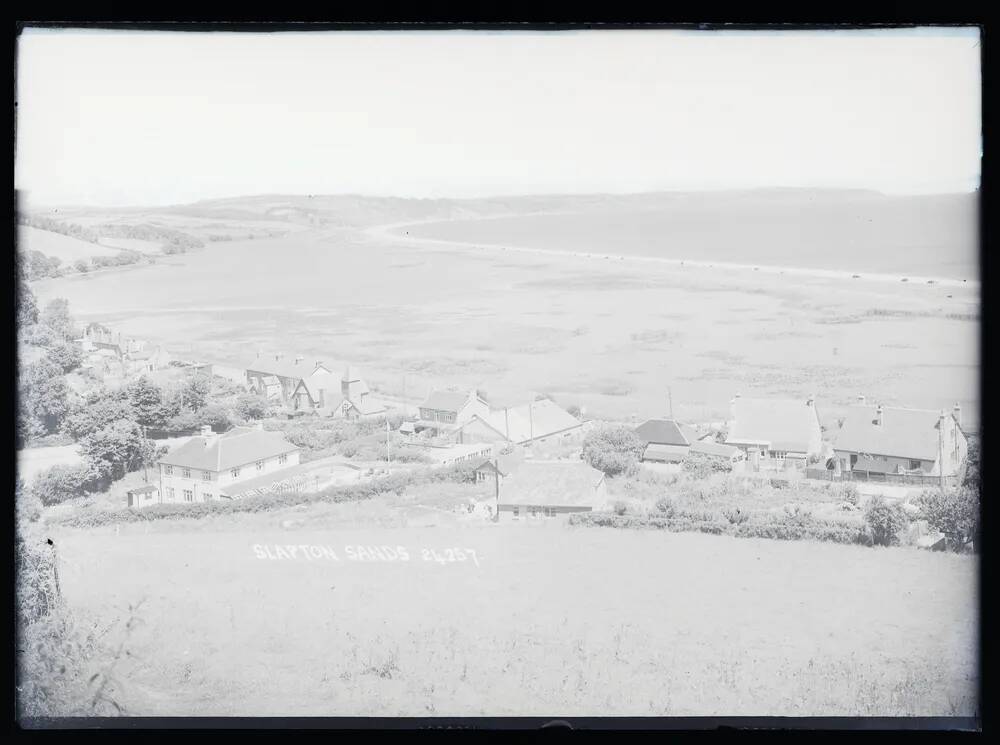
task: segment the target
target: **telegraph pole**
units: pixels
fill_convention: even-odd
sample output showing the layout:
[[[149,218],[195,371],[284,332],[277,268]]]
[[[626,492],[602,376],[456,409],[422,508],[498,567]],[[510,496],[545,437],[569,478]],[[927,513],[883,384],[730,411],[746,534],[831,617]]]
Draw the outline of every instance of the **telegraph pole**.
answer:
[[[945,412],[942,410],[939,420],[939,479],[941,492],[944,493],[946,488],[945,483],[944,443],[944,432]]]
[[[672,403],[672,394],[671,389],[668,385],[668,395],[669,403],[670,417],[672,421],[674,419],[674,415]]]
[[[496,513],[494,519],[495,523],[499,521],[500,504],[499,497],[500,493],[499,486],[499,475],[498,458],[494,458],[495,475],[495,486],[496,508]]]
[[[386,440],[387,462],[387,466],[391,463],[390,448],[390,427],[388,417],[386,417]]]

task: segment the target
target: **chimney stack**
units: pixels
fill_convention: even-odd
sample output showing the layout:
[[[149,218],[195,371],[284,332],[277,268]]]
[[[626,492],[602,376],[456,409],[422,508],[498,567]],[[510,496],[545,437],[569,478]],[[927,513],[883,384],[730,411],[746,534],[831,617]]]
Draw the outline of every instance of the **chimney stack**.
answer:
[[[878,404],[876,411],[876,415],[875,424],[878,426],[882,426],[883,422],[883,408],[881,404]]]
[[[304,356],[300,355],[295,357],[294,364],[297,365],[304,360]]]
[[[810,407],[814,405],[815,400],[815,396],[814,394],[810,394],[807,400],[806,405]]]
[[[961,408],[960,404],[956,402],[953,408],[953,416],[960,429],[962,424],[961,413]]]
[[[858,405],[865,405],[866,401],[866,399],[865,395],[861,394],[860,393],[857,397],[857,401]]]

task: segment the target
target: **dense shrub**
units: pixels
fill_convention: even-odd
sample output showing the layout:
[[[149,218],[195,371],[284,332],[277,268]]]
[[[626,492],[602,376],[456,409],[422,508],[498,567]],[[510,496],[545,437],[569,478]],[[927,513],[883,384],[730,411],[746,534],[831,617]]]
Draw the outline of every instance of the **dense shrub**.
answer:
[[[860,492],[855,484],[849,482],[845,482],[837,485],[837,494],[841,500],[855,506],[860,505]]]
[[[961,550],[970,544],[975,548],[979,540],[980,524],[980,506],[978,488],[963,487],[943,492],[936,490],[925,491],[917,501],[923,517],[927,520],[929,527],[944,534],[947,538],[949,546],[956,550]]]
[[[89,492],[96,490],[101,485],[100,474],[89,464],[68,465],[58,464],[42,472],[36,476],[31,488],[31,494],[46,506],[51,506],[75,497],[83,496]]]
[[[908,523],[907,514],[897,502],[888,502],[882,495],[877,495],[870,500],[864,514],[865,523],[875,545],[889,546],[898,543],[900,534]]]
[[[625,515],[628,509],[627,504],[623,501],[616,501],[613,506],[613,510],[615,514],[620,516]]]
[[[682,462],[682,470],[687,474],[695,478],[707,478],[717,473],[726,473],[732,470],[728,462],[720,458],[715,458],[699,453],[688,453]]]
[[[622,474],[629,475],[634,474],[638,469],[638,464],[644,450],[644,444],[630,428],[623,426],[610,426],[606,425],[593,430],[584,438],[582,450],[583,458],[588,464],[610,476]]]

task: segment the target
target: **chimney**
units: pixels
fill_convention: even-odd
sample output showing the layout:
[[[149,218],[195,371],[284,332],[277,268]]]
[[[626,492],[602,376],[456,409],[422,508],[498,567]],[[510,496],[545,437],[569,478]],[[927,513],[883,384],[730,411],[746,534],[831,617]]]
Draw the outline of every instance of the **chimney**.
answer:
[[[956,402],[953,408],[953,416],[960,429],[962,424],[961,413],[961,408],[960,403]]]
[[[877,426],[882,426],[883,422],[883,408],[881,404],[878,404],[876,411],[876,417],[873,423]]]
[[[295,357],[294,364],[298,365],[298,364],[304,360],[304,356],[300,355]]]
[[[865,395],[861,394],[860,393],[857,397],[857,404],[862,406],[865,405],[866,399]]]
[[[815,398],[815,394],[810,394],[807,400],[806,404],[809,408],[814,406]]]

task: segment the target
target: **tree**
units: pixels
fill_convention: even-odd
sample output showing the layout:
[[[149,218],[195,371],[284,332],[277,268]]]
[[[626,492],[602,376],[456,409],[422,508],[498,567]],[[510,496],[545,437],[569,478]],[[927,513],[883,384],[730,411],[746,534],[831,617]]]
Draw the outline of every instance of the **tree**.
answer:
[[[889,502],[881,495],[877,495],[870,500],[864,514],[865,523],[872,536],[872,540],[875,545],[889,546],[898,543],[900,534],[907,524],[908,520],[907,515],[898,502]]]
[[[80,451],[86,461],[101,478],[112,480],[120,479],[127,473],[137,470],[153,462],[156,451],[155,442],[144,437],[138,424],[131,421],[117,421],[87,436],[80,442]]]
[[[583,459],[592,466],[610,476],[621,474],[631,475],[636,471],[644,449],[644,444],[630,428],[620,425],[618,426],[604,426],[589,433],[583,441]]]
[[[203,408],[206,404],[211,393],[212,387],[211,376],[203,373],[194,373],[178,387],[179,401],[182,409],[197,410]]]
[[[582,411],[579,405],[574,404],[567,407],[566,411],[573,416],[579,420],[582,416]]]
[[[64,340],[69,341],[78,338],[79,334],[76,325],[69,312],[69,302],[63,298],[56,298],[48,303],[40,315],[40,322],[46,325]]]
[[[83,353],[80,347],[71,342],[62,341],[58,341],[49,347],[47,355],[49,359],[61,369],[63,373],[68,373],[80,367],[83,362]]]
[[[163,390],[151,380],[144,375],[126,386],[126,393],[127,399],[134,413],[137,422],[143,426],[160,428],[164,426],[165,422],[163,407]]]
[[[39,314],[37,304],[33,293],[28,285],[23,263],[19,261],[18,270],[18,294],[16,312],[17,325],[19,329],[23,329],[38,322]]]
[[[963,486],[978,490],[980,487],[980,446],[978,436],[970,435],[968,438],[968,446],[966,464],[966,470],[963,482]]]
[[[66,418],[63,424],[63,430],[75,439],[80,440],[116,422],[127,422],[131,424],[135,423],[136,413],[129,401],[112,392],[104,392],[100,398],[89,397],[83,404],[76,407]]]
[[[271,415],[271,405],[261,396],[249,393],[243,393],[238,396],[234,404],[234,413],[245,421],[250,421],[262,419]]]
[[[78,272],[85,273],[89,272],[91,266],[83,259],[79,259],[74,263],[74,267]]]
[[[52,433],[58,429],[67,413],[69,406],[69,389],[62,374],[61,368],[47,357],[41,360],[24,365],[19,381],[19,393],[24,415],[35,419],[45,433]]]
[[[917,503],[930,528],[945,535],[950,546],[957,550],[962,550],[971,543],[974,549],[978,543],[980,530],[980,504],[978,488],[964,486],[959,488],[942,492],[938,490],[927,491],[922,494]]]

